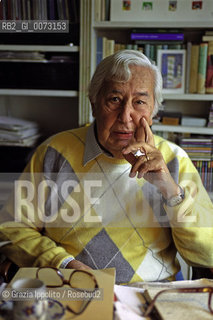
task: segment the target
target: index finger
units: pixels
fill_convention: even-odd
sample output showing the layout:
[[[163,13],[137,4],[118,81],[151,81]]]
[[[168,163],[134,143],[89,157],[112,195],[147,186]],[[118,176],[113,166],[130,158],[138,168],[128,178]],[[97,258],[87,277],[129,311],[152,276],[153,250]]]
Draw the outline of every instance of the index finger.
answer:
[[[144,117],[141,120],[142,123],[144,128],[145,136],[145,142],[149,144],[154,146],[154,137],[151,129],[148,123]]]
[[[143,118],[141,118],[139,123],[139,127],[136,129],[135,136],[136,142],[145,142],[146,140],[146,134],[143,122]]]

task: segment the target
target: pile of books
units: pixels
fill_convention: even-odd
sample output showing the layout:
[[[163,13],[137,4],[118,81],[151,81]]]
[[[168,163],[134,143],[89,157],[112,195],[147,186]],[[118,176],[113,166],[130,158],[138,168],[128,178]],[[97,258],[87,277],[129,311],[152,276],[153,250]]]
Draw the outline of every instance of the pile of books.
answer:
[[[26,146],[30,147],[35,145],[37,141],[40,136],[38,124],[34,122],[16,118],[4,116],[0,116],[0,146]]]
[[[199,173],[203,184],[207,191],[212,192],[213,190],[213,139],[209,138],[182,138],[180,141],[180,145],[188,154]]]
[[[200,160],[209,161],[213,159],[213,140],[210,138],[181,138],[180,142],[180,146],[184,149],[192,160]]]
[[[204,186],[208,192],[212,192],[213,190],[213,161],[199,161],[193,160],[195,161],[192,161],[194,165],[198,171],[200,175],[202,182]]]

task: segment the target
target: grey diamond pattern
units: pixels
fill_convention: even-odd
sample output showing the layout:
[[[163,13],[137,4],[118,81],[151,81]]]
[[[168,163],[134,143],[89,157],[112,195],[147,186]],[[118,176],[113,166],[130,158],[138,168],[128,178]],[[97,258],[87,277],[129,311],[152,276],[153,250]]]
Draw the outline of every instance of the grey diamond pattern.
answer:
[[[116,267],[116,283],[125,283],[130,281],[134,274],[134,270],[130,265],[124,258],[118,248],[115,244],[110,238],[104,228],[97,235],[93,237],[78,256],[76,256],[76,259],[79,260],[92,268],[96,268],[92,260],[93,259],[96,265],[100,269],[109,268]],[[109,265],[109,261],[111,261]]]

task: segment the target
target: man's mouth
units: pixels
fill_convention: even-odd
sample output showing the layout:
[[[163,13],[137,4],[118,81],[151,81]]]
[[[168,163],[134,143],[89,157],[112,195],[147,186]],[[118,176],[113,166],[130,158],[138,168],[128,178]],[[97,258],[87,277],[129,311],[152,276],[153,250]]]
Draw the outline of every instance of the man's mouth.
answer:
[[[114,131],[114,135],[115,134],[117,138],[127,140],[131,139],[133,135],[133,131],[124,131],[120,130],[118,131]]]

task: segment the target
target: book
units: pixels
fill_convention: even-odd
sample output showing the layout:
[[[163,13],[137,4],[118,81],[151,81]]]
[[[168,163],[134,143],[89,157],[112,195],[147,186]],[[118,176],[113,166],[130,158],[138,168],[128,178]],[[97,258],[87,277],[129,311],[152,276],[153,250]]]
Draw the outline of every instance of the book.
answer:
[[[110,0],[105,0],[105,20],[108,21],[110,20]]]
[[[27,19],[27,9],[25,4],[25,0],[23,0],[21,1],[22,5],[22,19],[25,20]],[[14,19],[15,15],[14,11],[13,13],[14,8],[13,4],[12,6],[12,19]],[[15,0],[11,0],[13,1]],[[37,17],[36,18],[37,20]]]
[[[208,50],[207,63],[206,80],[206,93],[213,93],[213,41],[212,41],[208,43]]]
[[[4,2],[0,1],[0,20],[3,20],[3,3]]]
[[[101,0],[95,0],[95,21],[101,21]]]
[[[101,0],[101,21],[105,21],[106,9],[105,4],[105,0]]]
[[[11,4],[11,0],[8,0],[7,3],[7,18],[8,20],[12,20],[12,13]],[[1,0],[0,2],[1,4]],[[1,16],[1,12],[0,14]]]
[[[204,118],[193,117],[187,116],[183,116],[181,119],[181,125],[186,126],[194,126],[205,127],[206,123],[206,119]]]
[[[64,19],[63,12],[62,0],[57,0],[57,8],[59,20],[63,20]]]
[[[70,19],[69,10],[69,3],[68,2],[70,1],[66,0],[65,1],[65,20],[69,20]]]
[[[163,117],[162,120],[162,124],[167,125],[179,125],[179,118],[167,117]]]
[[[213,36],[213,30],[206,30],[205,33],[206,36],[211,35],[209,36]]]
[[[199,292],[194,291],[193,289],[199,287],[199,288],[204,287],[212,287],[212,280],[208,279],[199,279],[201,280],[187,281],[177,281],[176,283],[164,284],[149,284],[145,287],[146,289],[142,296],[146,299],[147,304],[149,305],[156,294],[163,290],[168,289],[168,291],[166,291],[160,295],[154,305],[154,309],[152,314],[154,319],[169,320],[174,320],[178,319],[186,320],[190,319],[197,320],[203,319],[208,320],[212,320],[212,315],[208,308],[208,296],[207,291]],[[177,290],[182,288],[186,288],[191,289],[191,293],[189,289],[187,293],[177,292]]]
[[[103,55],[103,38],[101,37],[97,37],[97,41],[96,48],[97,46],[96,53],[96,65],[97,65],[102,61]]]
[[[66,9],[65,0],[62,0],[62,12],[63,20],[67,20],[66,13]]]
[[[47,0],[47,5],[48,19],[51,20],[55,20],[56,17],[55,8],[56,10],[54,0]]]
[[[42,8],[41,6],[42,12],[42,20],[47,20],[47,16],[48,18],[47,13],[47,0],[42,0]]]
[[[213,41],[213,35],[204,35],[202,38],[202,40],[203,42],[208,41]]]
[[[185,92],[188,93],[189,93],[190,76],[190,66],[191,56],[191,52],[192,42],[188,41],[186,47],[186,79]]]
[[[107,37],[102,37],[102,40],[100,39],[96,39],[98,40],[97,44],[98,48],[98,60],[100,63],[101,55],[101,44],[102,46],[102,59],[103,59],[108,56],[114,53],[115,41],[110,39],[105,38]],[[97,59],[97,54],[96,57]],[[100,42],[102,41],[102,43]]]
[[[102,58],[103,60],[106,56],[107,58],[108,53],[107,55],[107,43],[108,39],[105,37],[103,37],[103,54]]]
[[[157,41],[183,41],[184,39],[184,34],[182,33],[140,33],[132,32],[131,35],[131,40],[140,40]]]
[[[111,39],[108,39],[107,42],[107,56],[112,55],[114,52],[115,40]]]
[[[167,125],[179,125],[182,114],[179,112],[177,112],[163,111],[159,113],[161,118],[162,124]]]
[[[7,20],[7,4],[6,0],[1,0],[2,4],[2,20]]]
[[[73,17],[73,22],[77,23],[78,21],[79,23],[80,15],[80,10],[79,5],[80,1],[76,0],[68,0],[71,1],[71,9]]]
[[[208,47],[208,43],[201,43],[199,48],[199,52],[198,69],[197,86],[197,93],[200,94],[205,94],[205,85],[206,77],[207,59]]]
[[[189,93],[197,93],[197,87],[198,69],[199,51],[199,45],[195,44],[192,44],[191,51],[190,68],[190,74],[189,89]]]

